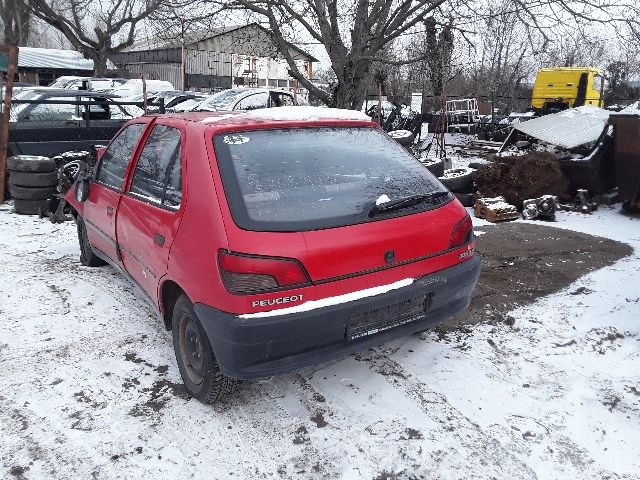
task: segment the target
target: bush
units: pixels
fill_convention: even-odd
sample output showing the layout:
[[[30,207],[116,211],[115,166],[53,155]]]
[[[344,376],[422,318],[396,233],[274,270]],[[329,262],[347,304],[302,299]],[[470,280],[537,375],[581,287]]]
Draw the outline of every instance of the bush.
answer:
[[[493,163],[480,166],[475,175],[475,180],[481,196],[488,197],[503,196],[510,203],[516,206],[517,210],[522,210],[522,204],[524,200],[539,197],[546,194],[560,196],[566,192],[569,183],[561,170],[560,163],[553,154],[546,152],[532,152],[524,155],[502,159],[494,158],[501,162],[505,159],[509,163]]]

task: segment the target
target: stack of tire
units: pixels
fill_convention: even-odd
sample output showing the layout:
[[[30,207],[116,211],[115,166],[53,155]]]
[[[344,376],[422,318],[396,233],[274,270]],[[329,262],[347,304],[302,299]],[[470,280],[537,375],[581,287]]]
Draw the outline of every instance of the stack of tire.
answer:
[[[58,181],[58,173],[56,162],[49,157],[25,155],[17,155],[7,158],[8,182],[9,192],[14,201],[14,211],[19,214],[34,215],[40,215],[45,209],[45,201],[56,193],[56,188]]]
[[[395,130],[388,132],[389,136],[401,145],[405,147],[409,147],[413,143],[415,138],[414,134],[410,131],[406,130]]]
[[[452,169],[444,170],[442,174],[437,177],[445,187],[455,194],[455,195],[465,207],[472,207],[475,202],[473,179],[473,175],[474,169],[470,168],[454,168]]]

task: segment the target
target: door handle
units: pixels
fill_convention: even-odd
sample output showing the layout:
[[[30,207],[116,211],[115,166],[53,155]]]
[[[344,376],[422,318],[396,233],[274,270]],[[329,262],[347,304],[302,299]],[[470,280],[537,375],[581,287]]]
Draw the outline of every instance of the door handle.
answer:
[[[111,217],[112,216],[113,216],[114,211],[113,207],[109,206],[106,207],[107,216]]]
[[[165,242],[165,238],[163,235],[156,233],[154,236],[154,241],[157,245],[162,246],[163,246]]]

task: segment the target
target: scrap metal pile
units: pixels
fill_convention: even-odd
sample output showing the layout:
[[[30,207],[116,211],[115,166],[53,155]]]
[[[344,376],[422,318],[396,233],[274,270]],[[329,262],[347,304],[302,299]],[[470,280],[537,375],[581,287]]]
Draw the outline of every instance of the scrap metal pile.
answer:
[[[473,174],[474,182],[473,192],[479,199],[475,213],[491,221],[507,220],[505,204],[522,213],[523,218],[554,220],[556,210],[568,210],[588,214],[604,203],[610,205],[622,200],[625,210],[640,210],[640,130],[640,103],[616,113],[589,105],[562,111],[516,124],[496,154],[494,142],[471,141],[465,149],[477,156],[479,152],[490,161],[484,164],[469,164],[478,168]],[[503,198],[499,209],[491,213],[497,196]]]

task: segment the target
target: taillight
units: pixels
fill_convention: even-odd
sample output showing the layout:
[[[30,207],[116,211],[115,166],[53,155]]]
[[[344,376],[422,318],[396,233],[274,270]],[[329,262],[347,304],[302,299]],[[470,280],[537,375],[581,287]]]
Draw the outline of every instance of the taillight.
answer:
[[[449,247],[451,249],[461,246],[472,241],[473,235],[473,230],[472,221],[469,215],[466,215],[463,219],[454,226],[451,236]]]
[[[295,259],[252,255],[220,250],[218,256],[221,275],[225,287],[231,294],[244,295],[291,288],[310,284],[310,280],[301,263]]]

